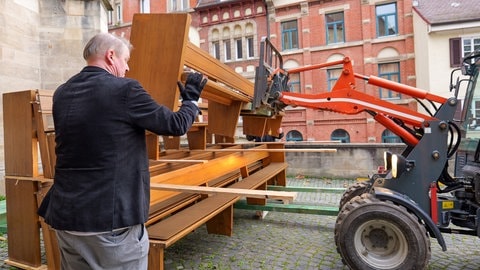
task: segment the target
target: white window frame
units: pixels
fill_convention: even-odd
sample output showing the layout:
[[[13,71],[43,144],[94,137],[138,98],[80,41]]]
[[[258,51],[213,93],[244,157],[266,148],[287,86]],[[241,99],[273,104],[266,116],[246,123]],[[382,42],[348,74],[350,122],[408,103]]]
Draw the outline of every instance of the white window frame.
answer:
[[[140,0],[140,13],[150,13],[150,0]]]

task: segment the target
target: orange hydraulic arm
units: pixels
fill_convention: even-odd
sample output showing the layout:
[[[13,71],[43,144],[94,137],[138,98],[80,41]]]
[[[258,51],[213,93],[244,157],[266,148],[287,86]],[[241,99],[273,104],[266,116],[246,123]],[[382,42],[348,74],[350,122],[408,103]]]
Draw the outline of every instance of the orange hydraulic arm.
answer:
[[[420,89],[373,76],[365,76],[354,73],[350,59],[347,57],[340,61],[287,70],[289,74],[296,73],[319,68],[343,64],[343,70],[341,75],[337,81],[331,92],[318,94],[306,94],[287,92],[277,92],[277,99],[287,105],[299,106],[317,109],[332,111],[345,114],[357,114],[361,112],[368,112],[380,123],[400,137],[409,145],[416,145],[419,139],[397,123],[392,119],[399,119],[404,123],[417,128],[428,127],[428,121],[435,120],[435,118],[386,101],[379,99],[356,90],[355,78],[364,79],[370,84],[421,99],[425,99],[443,104],[447,101],[447,99]]]

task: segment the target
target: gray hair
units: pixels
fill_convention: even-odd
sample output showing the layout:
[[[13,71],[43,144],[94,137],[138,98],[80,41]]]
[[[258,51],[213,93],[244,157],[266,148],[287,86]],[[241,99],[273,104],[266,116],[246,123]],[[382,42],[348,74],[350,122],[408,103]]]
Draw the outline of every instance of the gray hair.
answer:
[[[99,33],[90,39],[86,45],[83,52],[83,59],[88,60],[91,56],[104,54],[107,50],[112,49],[118,53],[123,53],[126,47],[130,52],[133,47],[130,42],[126,39],[109,33]]]

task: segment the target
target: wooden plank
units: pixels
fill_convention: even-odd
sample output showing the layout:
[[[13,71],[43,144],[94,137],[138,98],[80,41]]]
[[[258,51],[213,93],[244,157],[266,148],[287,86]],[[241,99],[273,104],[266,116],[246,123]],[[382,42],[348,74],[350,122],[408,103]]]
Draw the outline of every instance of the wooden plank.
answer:
[[[213,234],[231,236],[233,233],[233,204],[214,216],[206,222],[207,231],[209,234]]]
[[[229,106],[211,101],[213,102],[209,102],[208,112],[209,116],[208,125],[209,132],[216,134],[225,136],[230,137],[234,137],[237,125],[241,110],[242,104],[241,102],[237,101],[232,102]]]
[[[215,80],[225,80],[232,77],[232,72],[230,71],[223,73],[218,73],[218,68],[223,71],[225,68],[224,64],[223,64],[214,58],[215,65],[211,66],[211,68],[215,68],[217,70],[213,70],[214,75],[210,75],[209,79],[202,92],[202,97],[225,105],[230,105],[234,101],[240,101],[247,103],[251,101],[251,97],[233,88],[227,84],[221,83]],[[204,54],[204,51],[191,43],[191,47],[187,46],[187,52],[189,48],[196,51],[189,54],[187,53],[185,61],[187,66],[192,66],[188,64],[192,61],[187,57],[192,57],[197,60],[202,58],[196,57],[200,54]],[[206,75],[212,74],[212,70],[207,70],[206,66],[195,66],[194,69]],[[181,78],[184,83],[188,73],[183,73]],[[237,73],[233,76],[239,76]],[[208,54],[207,57],[212,58]],[[208,62],[210,60],[203,60]],[[208,107],[203,108],[207,109]]]
[[[36,132],[40,153],[42,165],[43,173],[46,178],[53,178],[56,159],[54,134],[52,134],[53,140],[51,137],[49,140],[47,132],[54,129],[53,124],[53,119],[51,124],[44,122],[49,120],[47,119],[51,119],[52,104],[52,100],[53,90],[49,98],[45,94],[40,97],[38,90],[36,93],[36,100],[33,104],[33,108],[34,116],[36,127]],[[47,105],[41,104],[43,102],[49,103]],[[42,111],[44,107],[46,110]]]
[[[292,201],[297,197],[297,192],[278,191],[260,190],[251,190],[235,188],[230,188],[228,187],[224,188],[216,187],[194,186],[181,185],[165,184],[151,183],[151,189],[167,190],[192,193],[217,194],[228,194],[237,195],[243,197],[261,198],[270,199],[280,199],[286,201]]]
[[[164,218],[182,209],[191,205],[200,199],[201,199],[201,195],[197,194],[180,194],[173,197],[155,204],[150,204],[150,210],[149,217],[145,225],[148,226],[155,223]]]
[[[10,259],[6,259],[4,262],[8,265],[21,269],[35,270],[39,270],[56,269],[54,268],[48,268],[48,266],[46,265],[41,265],[37,267],[33,267],[27,264],[22,263],[20,262],[14,261]]]
[[[200,71],[209,77],[214,78],[220,83],[230,86],[234,90],[226,93],[234,98],[236,91],[242,92],[242,96],[248,96],[248,102],[252,100],[254,92],[254,84],[250,81],[237,73],[230,67],[222,63],[207,52],[199,48],[190,42],[188,41],[185,52],[185,64],[190,67],[198,71]],[[247,101],[239,98],[235,100],[240,100]]]
[[[38,153],[37,142],[34,136],[35,127],[33,121],[33,112],[31,104],[35,99],[35,91],[31,90],[8,93],[3,94],[3,114],[4,138],[5,174],[9,175],[28,176],[39,176],[38,165]]]
[[[44,248],[47,260],[47,264],[49,269],[61,269],[60,264],[61,259],[60,256],[60,252],[57,239],[55,230],[50,226],[46,224],[43,218],[39,218],[42,230],[42,237],[44,245]],[[39,190],[36,194],[37,202],[39,206],[49,190],[53,184],[53,182],[39,182]]]
[[[273,149],[258,149],[254,148],[232,149],[212,149],[208,148],[202,151],[217,152],[264,152],[277,153],[298,152],[329,152],[333,153],[337,152],[337,149],[327,148],[296,149],[291,148],[285,149],[286,148],[277,149],[271,148]],[[270,143],[262,143],[262,145],[275,144],[274,142]],[[191,150],[191,152],[195,152],[197,150]]]
[[[176,136],[162,136],[163,146],[164,149],[167,150],[176,149],[176,150],[180,149],[180,137]]]
[[[225,209],[231,206],[233,202],[238,198],[234,195],[220,194],[201,201],[178,213],[171,217],[161,221],[148,227],[149,237],[156,240],[161,240],[165,242],[165,247],[167,247],[174,243],[215,216],[220,213]]]
[[[209,161],[207,160],[200,160],[182,159],[158,159],[158,161],[168,163],[206,163]]]
[[[148,256],[148,269],[163,270],[164,270],[164,247],[163,243],[159,243],[156,241],[150,241],[149,251]]]
[[[166,106],[173,110],[178,107],[179,95],[177,88],[177,83],[184,68],[184,53],[188,37],[188,32],[190,25],[191,19],[190,15],[183,13],[172,13],[168,14],[134,14],[132,22],[130,41],[134,47],[129,62],[129,71],[126,76],[138,80],[157,102]]]
[[[194,125],[187,133],[187,137],[189,149],[202,149],[200,150],[206,149],[206,136],[207,132],[206,129],[206,125]]]
[[[129,62],[129,70],[125,76],[138,80],[142,85],[158,103],[166,106],[172,110],[177,110],[179,102],[179,92],[177,89],[177,82],[184,67],[183,53],[188,39],[188,31],[191,19],[188,14],[174,13],[170,14],[134,14],[132,22],[130,41],[134,47]],[[147,135],[147,148],[149,158],[156,159],[159,151],[158,137],[155,134]],[[167,146],[171,148],[175,146],[171,145]],[[162,32],[157,30],[162,28]],[[161,61],[161,65],[157,64]]]
[[[264,151],[259,151],[246,154],[238,152],[232,152],[220,157],[213,159],[206,163],[194,164],[186,167],[164,172],[164,173],[151,177],[151,183],[167,183],[172,184],[203,185],[214,179],[235,171],[242,167],[268,157],[268,152]],[[178,192],[151,190],[151,204],[165,199],[175,195]],[[193,174],[196,177],[192,177]]]
[[[31,267],[41,267],[41,262],[40,234],[39,217],[37,214],[38,205],[35,195],[38,191],[38,183],[34,181],[19,181],[16,179],[6,178],[5,183],[7,198],[7,216],[8,238],[8,256],[11,264],[17,263]]]
[[[31,90],[8,93],[3,94],[4,147],[5,165],[5,174],[15,176],[34,177],[39,176],[37,139],[35,137],[35,128],[33,118],[33,111],[31,103],[35,100],[35,91]],[[15,264],[36,268],[41,266],[40,241],[40,234],[35,194],[38,190],[37,183],[32,181],[19,181],[15,179],[5,177],[5,186],[7,201],[6,205],[7,209],[8,244],[9,256],[8,263],[12,265]]]
[[[267,118],[265,117],[245,116],[242,116],[243,122],[243,133],[247,135],[262,137],[265,133],[267,120]]]

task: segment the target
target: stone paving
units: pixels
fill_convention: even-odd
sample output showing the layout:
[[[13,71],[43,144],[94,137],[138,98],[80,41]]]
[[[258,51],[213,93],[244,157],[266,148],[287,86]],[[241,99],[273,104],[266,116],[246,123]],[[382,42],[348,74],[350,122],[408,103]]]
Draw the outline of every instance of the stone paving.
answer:
[[[263,219],[255,218],[255,211],[236,209],[234,219],[234,233],[232,237],[207,234],[206,228],[202,227],[191,233],[167,249],[165,253],[165,270],[216,269],[236,269],[240,270],[259,269],[277,270],[286,269],[349,269],[343,265],[334,243],[333,232],[336,217],[293,213],[269,212]],[[447,251],[443,252],[435,239],[431,239],[432,256],[427,269],[480,269],[480,241],[477,237],[447,234],[443,234],[447,244]],[[337,206],[341,193],[300,193],[294,203]],[[305,179],[289,179],[288,186],[329,187],[346,187],[354,181],[344,180]],[[6,244],[3,240],[0,244],[0,269],[17,269],[4,264],[3,260],[7,258]]]

